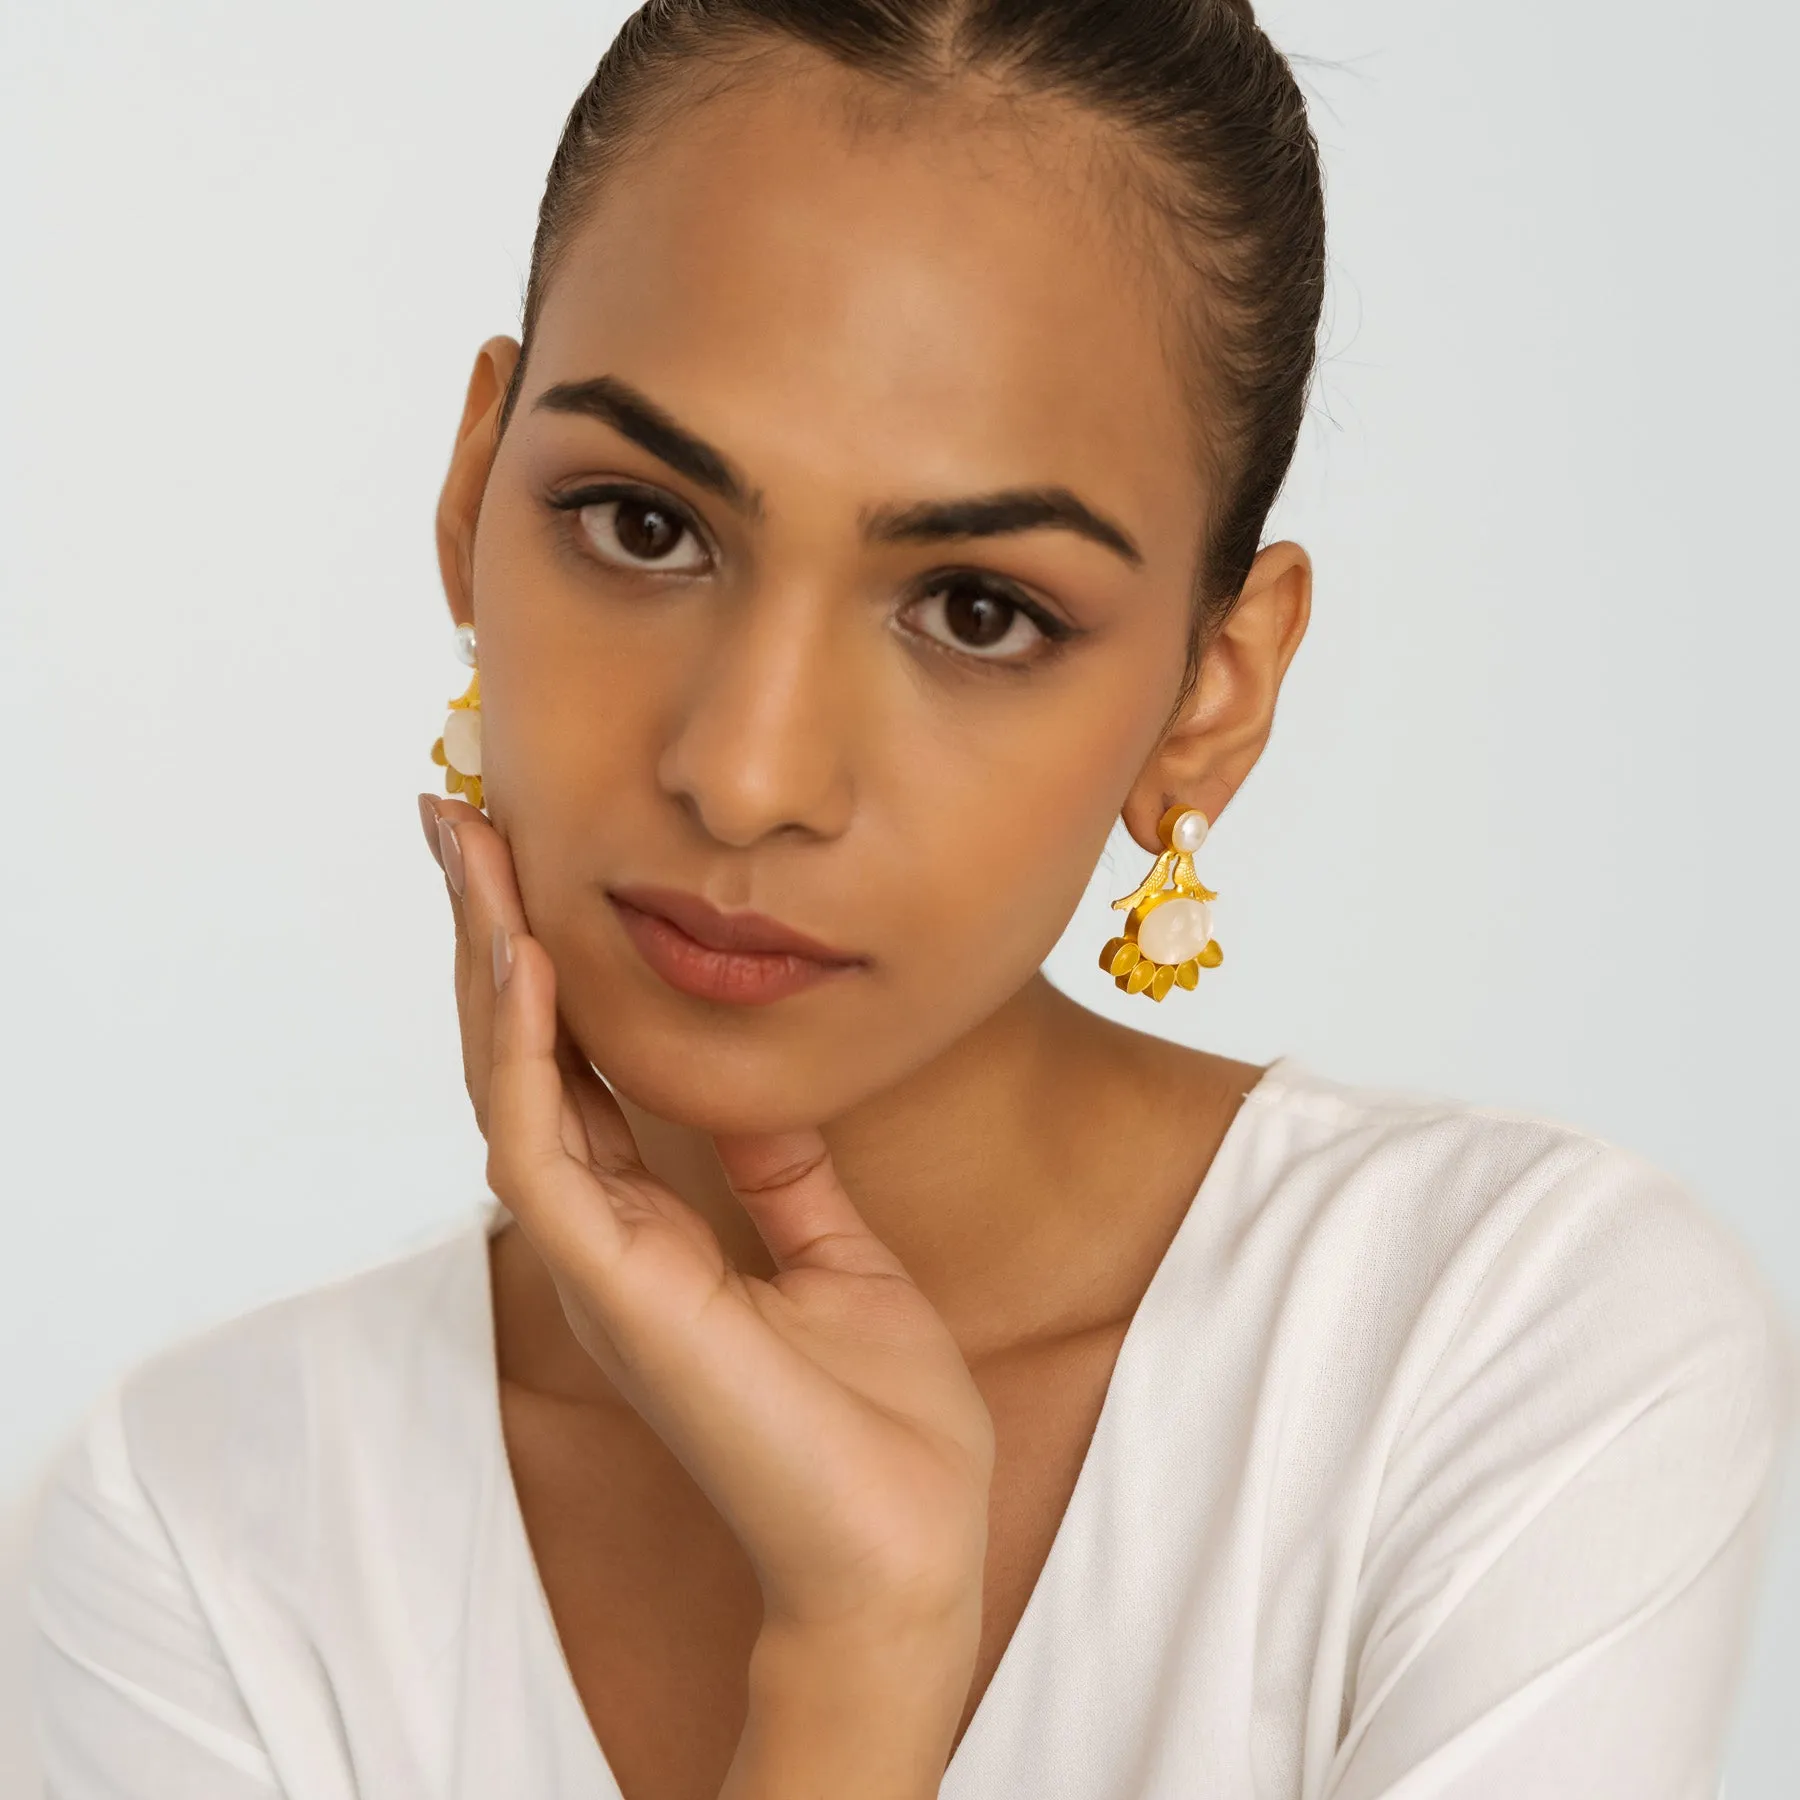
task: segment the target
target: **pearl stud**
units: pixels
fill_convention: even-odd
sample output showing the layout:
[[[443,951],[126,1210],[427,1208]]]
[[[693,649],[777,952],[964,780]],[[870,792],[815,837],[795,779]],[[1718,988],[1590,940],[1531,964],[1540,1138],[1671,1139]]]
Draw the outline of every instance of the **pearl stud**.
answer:
[[[1204,813],[1196,809],[1189,809],[1181,814],[1172,828],[1170,841],[1174,849],[1191,855],[1201,848],[1209,834],[1210,822]]]

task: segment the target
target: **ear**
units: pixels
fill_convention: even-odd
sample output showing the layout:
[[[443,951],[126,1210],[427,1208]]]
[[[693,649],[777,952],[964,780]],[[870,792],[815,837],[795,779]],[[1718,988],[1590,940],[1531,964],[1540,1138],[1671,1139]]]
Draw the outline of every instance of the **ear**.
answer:
[[[1135,841],[1154,854],[1163,850],[1156,827],[1166,811],[1177,804],[1198,809],[1215,822],[1258,760],[1270,734],[1279,688],[1309,622],[1312,584],[1311,558],[1299,544],[1285,540],[1265,546],[1257,555],[1237,601],[1204,650],[1194,689],[1152,754],[1128,796],[1121,815]]]
[[[436,518],[436,537],[440,571],[453,618],[457,624],[473,622],[473,548],[478,514],[496,449],[499,411],[522,347],[517,340],[499,335],[481,344],[471,375],[449,470],[441,492]]]

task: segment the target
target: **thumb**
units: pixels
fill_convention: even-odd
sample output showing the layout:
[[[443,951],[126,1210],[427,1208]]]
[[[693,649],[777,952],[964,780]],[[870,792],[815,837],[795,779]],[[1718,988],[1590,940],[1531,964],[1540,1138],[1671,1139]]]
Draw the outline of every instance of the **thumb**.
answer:
[[[775,1133],[714,1135],[713,1142],[728,1184],[756,1226],[779,1270],[808,1267],[858,1275],[906,1273],[898,1258],[870,1232],[839,1179],[822,1134],[817,1128]]]

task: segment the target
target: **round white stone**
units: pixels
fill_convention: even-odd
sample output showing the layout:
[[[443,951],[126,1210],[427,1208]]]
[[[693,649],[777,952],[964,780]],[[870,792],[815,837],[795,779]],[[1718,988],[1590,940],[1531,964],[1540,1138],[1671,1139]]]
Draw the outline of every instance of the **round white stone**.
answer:
[[[1153,908],[1140,923],[1136,939],[1144,954],[1159,963],[1179,964],[1197,955],[1211,938],[1212,912],[1210,903],[1181,898],[1165,901]]]
[[[1209,833],[1209,822],[1205,814],[1197,810],[1189,810],[1179,817],[1172,829],[1171,836],[1174,849],[1191,854],[1199,850]]]
[[[454,633],[454,648],[458,659],[467,666],[476,666],[476,634],[474,625],[465,623],[457,626]]]
[[[473,708],[457,708],[449,713],[442,734],[446,759],[449,765],[464,775],[477,776],[481,774],[480,714]]]

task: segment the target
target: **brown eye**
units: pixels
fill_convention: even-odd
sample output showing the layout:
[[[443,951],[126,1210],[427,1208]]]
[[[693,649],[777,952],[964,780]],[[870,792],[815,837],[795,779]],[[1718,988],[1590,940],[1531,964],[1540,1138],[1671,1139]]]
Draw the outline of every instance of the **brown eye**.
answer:
[[[1056,636],[1047,613],[1040,616],[1024,602],[971,575],[944,578],[919,598],[918,609],[935,623],[923,632],[935,641],[984,661],[1015,662],[1029,660],[1040,641]]]
[[[945,621],[960,642],[970,647],[988,648],[1003,641],[1018,611],[992,594],[969,588],[951,588],[946,591]]]
[[[665,556],[684,534],[685,528],[662,510],[647,502],[619,502],[613,525],[614,536],[629,555],[646,560],[657,560]]]
[[[576,513],[584,536],[601,559],[618,567],[663,573],[699,573],[706,567],[706,552],[695,529],[682,512],[651,494],[587,491],[552,503]],[[679,553],[683,540],[690,540],[693,548],[684,554]]]

